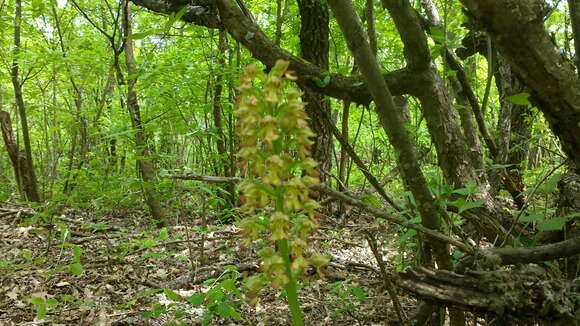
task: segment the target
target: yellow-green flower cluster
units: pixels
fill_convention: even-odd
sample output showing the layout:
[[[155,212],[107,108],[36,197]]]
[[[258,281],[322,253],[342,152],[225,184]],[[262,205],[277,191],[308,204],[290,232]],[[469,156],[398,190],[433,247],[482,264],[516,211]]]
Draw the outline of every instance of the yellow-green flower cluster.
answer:
[[[246,175],[246,179],[240,186],[243,204],[241,209],[249,216],[240,223],[247,243],[260,239],[266,234],[271,241],[288,241],[290,255],[292,259],[292,272],[297,273],[309,265],[318,266],[318,262],[314,263],[309,261],[312,257],[307,255],[308,237],[317,227],[315,216],[318,205],[309,195],[311,187],[319,183],[317,164],[310,156],[313,133],[309,128],[303,102],[300,98],[301,93],[296,88],[287,88],[287,81],[297,79],[287,70],[289,63],[280,59],[267,75],[253,65],[248,66],[242,76],[238,88],[240,94],[236,104],[237,132],[241,140],[238,156],[240,160],[239,166]],[[262,269],[275,287],[284,286],[288,278],[285,274],[284,261],[277,251],[272,248],[266,248],[260,252],[263,260]]]

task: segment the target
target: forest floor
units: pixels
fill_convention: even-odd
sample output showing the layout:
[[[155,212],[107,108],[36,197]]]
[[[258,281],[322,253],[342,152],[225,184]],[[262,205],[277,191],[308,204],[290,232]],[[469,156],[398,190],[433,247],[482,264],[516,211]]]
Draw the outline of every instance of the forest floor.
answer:
[[[188,325],[201,325],[204,319],[211,320],[210,325],[290,325],[288,309],[283,298],[272,288],[263,292],[258,303],[252,306],[236,297],[236,289],[241,288],[243,279],[257,270],[257,258],[252,247],[243,247],[235,224],[211,225],[204,236],[198,231],[203,219],[197,214],[184,214],[180,220],[170,222],[167,231],[152,231],[145,212],[137,210],[120,210],[112,214],[97,214],[90,210],[62,209],[45,223],[37,223],[33,226],[22,226],[25,220],[36,213],[26,207],[0,203],[0,318],[0,325],[161,325],[172,320]],[[314,271],[303,276],[300,300],[307,325],[398,325],[392,302],[384,287],[374,257],[363,236],[354,231],[360,228],[351,217],[347,222],[329,217],[322,221],[320,230],[313,238],[316,251],[333,255],[322,279]],[[383,258],[387,265],[398,252],[394,238],[383,241]],[[416,304],[413,299],[399,292],[404,311],[410,313]],[[212,302],[206,298],[196,303],[199,294],[211,292],[219,299]],[[230,306],[241,315],[242,321],[219,316],[233,316]],[[387,234],[394,234],[396,230],[387,230]]]

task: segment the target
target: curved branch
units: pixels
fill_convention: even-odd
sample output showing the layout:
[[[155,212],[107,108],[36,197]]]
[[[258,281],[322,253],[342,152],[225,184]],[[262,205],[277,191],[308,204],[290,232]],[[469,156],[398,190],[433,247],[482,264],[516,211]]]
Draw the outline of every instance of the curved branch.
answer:
[[[349,77],[339,74],[330,74],[325,70],[301,58],[294,55],[278,46],[263,33],[259,26],[246,16],[235,2],[230,0],[218,0],[214,1],[200,0],[194,0],[192,7],[204,7],[205,16],[189,14],[193,9],[191,9],[180,19],[198,25],[213,28],[225,28],[232,37],[243,45],[252,55],[256,59],[268,67],[272,67],[279,58],[290,62],[290,69],[294,71],[299,78],[299,83],[315,91],[328,96],[361,104],[367,105],[373,100],[361,77]],[[411,94],[416,96],[421,90],[420,77],[406,68],[382,74],[393,95]],[[136,4],[158,13],[169,14],[179,11],[185,5],[183,0],[131,0]],[[327,76],[331,76],[328,85],[320,88],[314,80],[324,80]]]
[[[182,0],[132,0],[133,3],[137,5],[148,9],[154,12],[165,14],[172,14],[178,12],[185,6],[187,6],[187,10],[181,18],[184,21],[192,23],[196,25],[203,26],[210,28],[215,28],[222,29],[223,27],[220,21],[216,5],[213,1],[201,0],[186,1]]]

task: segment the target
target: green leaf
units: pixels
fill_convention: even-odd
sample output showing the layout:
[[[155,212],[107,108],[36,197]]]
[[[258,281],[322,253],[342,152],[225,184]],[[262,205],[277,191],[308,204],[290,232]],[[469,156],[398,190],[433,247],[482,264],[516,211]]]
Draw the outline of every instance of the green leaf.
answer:
[[[357,287],[354,287],[350,289],[355,296],[360,301],[364,300],[366,297],[366,295],[363,290]]]
[[[188,10],[188,6],[185,6],[178,11],[178,12],[173,14],[169,16],[169,18],[166,23],[165,22],[164,29],[165,31],[169,31],[175,22],[183,17],[183,16],[187,11]]]
[[[430,30],[430,35],[433,40],[439,43],[443,43],[443,45],[446,41],[446,38],[445,33],[442,29],[435,27],[431,27]]]
[[[54,298],[51,298],[47,300],[46,303],[48,306],[49,307],[53,307],[57,306],[59,302],[58,301],[58,300]]]
[[[104,139],[115,138],[119,136],[128,135],[130,135],[135,133],[139,130],[135,129],[127,129],[129,130],[125,130],[101,137]]]
[[[236,311],[234,310],[233,309],[230,313],[230,317],[234,319],[239,321],[243,320],[242,316]]]
[[[36,312],[36,316],[35,318],[39,320],[39,319],[43,319],[46,315],[47,311],[47,307],[46,304],[43,303],[36,306],[37,311]]]
[[[45,304],[45,300],[43,298],[35,297],[30,299],[30,302],[35,305]]]
[[[76,245],[75,245],[72,247],[73,251],[73,261],[77,263],[79,263],[81,258],[82,252],[83,254],[83,250],[80,246]]]
[[[162,228],[159,233],[158,237],[156,238],[159,242],[160,241],[164,240],[168,238],[168,229],[166,228]]]
[[[155,243],[156,242],[152,239],[144,239],[142,242],[143,246],[149,249],[151,249]]]
[[[230,279],[228,279],[221,282],[221,286],[225,289],[231,292],[235,291],[236,289],[235,285],[234,280]]]
[[[127,38],[135,40],[143,39],[148,36],[152,34],[153,34],[154,31],[147,31],[145,32],[134,33],[129,37]]]
[[[22,252],[23,257],[28,260],[32,260],[33,258],[32,253],[29,251],[25,249],[23,249]]]
[[[538,189],[538,193],[546,195],[553,193],[556,190],[558,182],[560,181],[562,177],[562,173],[557,173],[551,177],[543,184]]]
[[[399,238],[399,242],[402,243],[403,243],[413,238],[417,233],[417,231],[413,229],[409,229]]]
[[[408,221],[408,223],[413,224],[421,223],[422,222],[422,218],[421,216],[417,216],[415,217],[414,217]]]
[[[164,305],[157,303],[152,306],[152,311],[151,311],[154,316],[158,318],[159,317],[164,313],[166,312],[166,308]]]
[[[461,213],[467,210],[474,208],[479,207],[482,205],[483,205],[484,201],[485,200],[481,199],[473,202],[467,202],[459,208],[459,213]]]
[[[219,303],[216,309],[221,318],[227,318],[231,316],[231,311],[234,310],[230,305],[224,302],[220,302],[222,303]]]
[[[213,312],[209,311],[211,312],[206,313],[205,317],[204,315],[204,320],[202,321],[202,325],[209,325],[211,322],[213,318]]]
[[[507,97],[506,99],[510,102],[517,105],[529,105],[531,104],[529,100],[530,94],[528,93],[519,93]]]
[[[522,222],[530,222],[543,221],[545,218],[545,216],[541,215],[525,215],[527,216],[523,216],[518,219]]]
[[[562,217],[559,217],[548,220],[538,224],[537,228],[541,231],[550,231],[561,230],[564,226],[567,220],[566,216]]]
[[[331,81],[331,77],[330,75],[326,75],[323,80],[317,77],[314,77],[312,78],[315,83],[319,88],[323,88],[327,86],[330,82]]]
[[[181,295],[169,289],[164,289],[163,291],[166,296],[170,299],[174,301],[178,301],[182,299]]]
[[[82,264],[77,262],[69,265],[69,269],[73,275],[74,275],[78,276],[82,274],[84,270]]]
[[[140,294],[139,293],[139,297],[149,296],[149,295],[158,293],[163,291],[163,289],[162,289],[156,288],[158,289],[148,289],[144,291]]]
[[[33,15],[35,18],[40,16],[41,15],[44,8],[44,1],[42,0],[32,0],[32,9]]]
[[[197,294],[193,294],[187,298],[185,299],[194,306],[197,307],[201,305],[204,302],[206,295],[207,294],[201,293]]]

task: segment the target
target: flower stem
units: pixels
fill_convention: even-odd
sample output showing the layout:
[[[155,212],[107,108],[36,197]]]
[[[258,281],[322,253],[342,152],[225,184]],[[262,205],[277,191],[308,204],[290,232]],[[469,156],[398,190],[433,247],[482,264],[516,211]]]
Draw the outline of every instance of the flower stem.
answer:
[[[287,276],[289,281],[285,287],[288,301],[288,305],[290,309],[292,317],[292,326],[303,326],[304,324],[302,319],[300,306],[298,301],[297,286],[295,278],[291,270],[291,264],[289,252],[288,240],[281,240],[277,241],[280,254],[283,258]]]
[[[285,239],[283,240],[278,240],[277,243],[278,250],[280,255],[284,261],[288,282],[285,287],[288,301],[288,305],[290,309],[292,318],[292,326],[303,326],[304,324],[301,314],[301,311],[298,299],[296,279],[295,278],[291,268],[291,262],[289,246],[289,241]],[[279,190],[276,195],[275,202],[275,210],[278,211],[283,212],[283,191]]]

